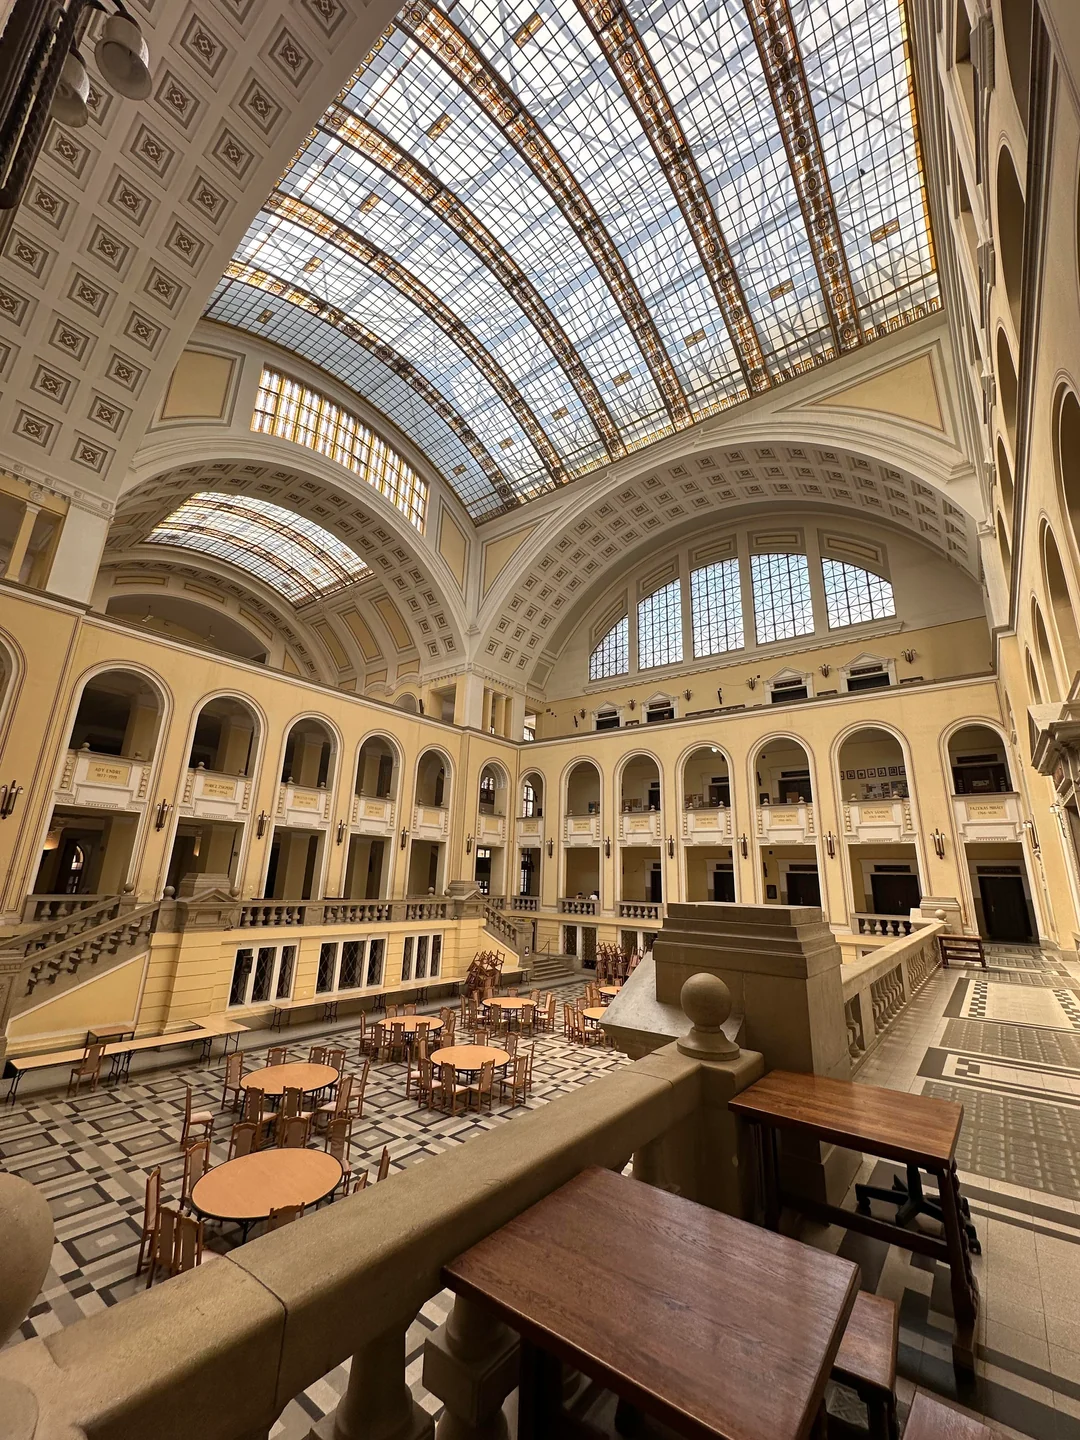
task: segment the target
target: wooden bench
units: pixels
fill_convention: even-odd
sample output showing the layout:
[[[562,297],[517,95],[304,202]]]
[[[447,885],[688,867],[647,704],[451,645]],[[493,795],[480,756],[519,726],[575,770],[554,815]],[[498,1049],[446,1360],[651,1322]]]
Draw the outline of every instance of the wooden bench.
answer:
[[[225,1051],[238,1047],[240,1034],[247,1032],[248,1026],[221,1016],[212,1016],[191,1022],[186,1028],[164,1034],[132,1038],[106,1045],[102,1054],[112,1062],[108,1079],[118,1081],[128,1076],[132,1054],[143,1051],[166,1049],[195,1044],[203,1045],[203,1058],[209,1058],[214,1039],[225,1039]],[[7,1057],[3,1077],[11,1079],[7,1099],[14,1102],[20,1081],[25,1073],[63,1065],[73,1066],[82,1061],[87,1051],[85,1046],[57,1051]]]
[[[867,1407],[869,1440],[899,1440],[895,1392],[899,1315],[898,1305],[888,1298],[860,1291],[847,1324],[831,1373],[832,1379],[855,1390]]]
[[[983,942],[980,937],[945,933],[941,933],[937,936],[942,967],[948,969],[952,960],[959,963],[980,966],[984,969],[988,969]]]
[[[991,1432],[988,1426],[976,1417],[938,1400],[922,1390],[917,1390],[903,1433],[903,1440],[991,1440]]]

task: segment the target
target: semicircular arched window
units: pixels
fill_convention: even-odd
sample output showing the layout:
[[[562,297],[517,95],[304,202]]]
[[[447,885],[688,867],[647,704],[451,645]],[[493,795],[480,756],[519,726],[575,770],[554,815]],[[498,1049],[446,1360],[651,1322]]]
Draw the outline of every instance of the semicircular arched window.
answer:
[[[880,576],[856,566],[827,558],[822,558],[822,568],[829,629],[836,629],[875,620],[890,618],[896,614],[892,585]]]
[[[589,680],[597,680],[628,673],[629,667],[629,616],[623,616],[604,636],[592,652],[589,665]]]

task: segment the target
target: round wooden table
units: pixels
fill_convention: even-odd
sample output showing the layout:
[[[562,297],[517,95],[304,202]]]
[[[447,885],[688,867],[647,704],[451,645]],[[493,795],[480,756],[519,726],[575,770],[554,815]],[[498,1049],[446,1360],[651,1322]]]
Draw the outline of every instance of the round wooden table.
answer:
[[[443,1029],[443,1020],[439,1017],[412,1015],[408,1016],[390,1017],[381,1022],[386,1029],[397,1024],[403,1026],[405,1034],[412,1035],[422,1028],[432,1031],[437,1031]]]
[[[240,1079],[239,1084],[244,1088],[252,1087],[270,1096],[281,1096],[287,1088],[299,1089],[304,1093],[316,1092],[334,1084],[338,1081],[340,1072],[335,1068],[325,1065],[305,1063],[294,1063],[265,1067],[251,1072]]]
[[[608,1003],[612,999],[616,997],[620,992],[622,987],[618,984],[613,986],[601,986],[599,992],[602,997],[606,997],[604,1003]]]
[[[605,1006],[585,1008],[582,1012],[584,1019],[596,1025],[605,1018],[606,1010]]]
[[[437,1067],[443,1064],[451,1064],[458,1073],[479,1074],[483,1065],[492,1060],[498,1070],[509,1063],[511,1057],[507,1051],[495,1047],[471,1045],[455,1045],[435,1051],[430,1058],[433,1066]]]
[[[527,997],[491,997],[483,1002],[484,1007],[501,1011],[513,1011],[522,1009],[526,1007],[534,1006],[536,1002]]]
[[[293,1204],[312,1205],[329,1195],[342,1178],[342,1167],[334,1157],[324,1151],[309,1149],[267,1149],[242,1156],[214,1167],[197,1181],[192,1192],[192,1206],[199,1214],[214,1219],[238,1221],[246,1225],[268,1217],[271,1209]]]

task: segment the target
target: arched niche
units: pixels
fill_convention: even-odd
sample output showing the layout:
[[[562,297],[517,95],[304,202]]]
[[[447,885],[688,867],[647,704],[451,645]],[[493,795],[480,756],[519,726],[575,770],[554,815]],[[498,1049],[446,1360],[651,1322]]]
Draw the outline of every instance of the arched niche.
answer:
[[[1012,562],[1011,551],[1004,517],[999,509],[997,513],[997,522],[996,526],[999,555],[1002,565],[1006,586],[1010,585]]]
[[[281,775],[282,782],[309,788],[327,787],[332,783],[336,748],[335,736],[329,725],[314,717],[304,717],[291,725],[286,743]]]
[[[1003,442],[999,436],[996,443],[997,473],[1000,490],[1000,497],[1002,506],[1011,523],[1013,514],[1014,498],[1014,484],[1011,465]]]
[[[409,714],[419,714],[419,708],[417,698],[408,691],[397,697],[394,703],[395,707]]]
[[[1042,559],[1044,584],[1067,681],[1080,669],[1080,636],[1064,567],[1056,539],[1049,525],[1044,522],[1042,529]]]
[[[755,799],[758,804],[778,804],[811,803],[813,799],[809,754],[799,740],[784,736],[772,738],[759,750],[754,762]]]
[[[430,749],[423,752],[417,760],[416,779],[416,804],[430,808],[443,808],[449,806],[449,771],[447,759],[440,750]]]
[[[69,749],[89,749],[94,753],[144,761],[154,758],[163,711],[161,695],[145,677],[137,672],[118,669],[98,672],[83,687],[69,740]]]
[[[601,784],[600,773],[596,765],[588,761],[580,761],[571,768],[566,781],[566,814],[571,815],[599,814],[601,806]]]
[[[1071,527],[1074,543],[1080,551],[1080,402],[1072,388],[1064,386],[1058,392],[1054,421],[1054,452],[1060,498]]]
[[[479,779],[478,790],[478,813],[496,816],[506,815],[506,796],[508,784],[508,778],[504,769],[497,764],[489,763],[484,766]]]
[[[1032,628],[1048,701],[1057,702],[1061,697],[1061,691],[1051,645],[1042,612],[1037,600],[1032,599]]]
[[[367,736],[361,746],[358,755],[354,794],[371,798],[396,799],[399,780],[399,757],[397,748],[387,737],[380,735]]]
[[[984,724],[964,725],[951,733],[948,740],[948,753],[953,792],[957,795],[973,795],[1011,792],[1013,788],[1005,742],[997,731]]]
[[[638,754],[629,758],[621,768],[619,780],[620,811],[624,814],[635,812],[659,812],[661,808],[661,778],[659,765],[655,758],[646,754]]]
[[[188,759],[189,768],[201,767],[220,774],[247,777],[253,773],[256,759],[260,727],[257,715],[250,705],[233,696],[219,696],[207,702],[198,713]]]
[[[683,805],[685,809],[715,809],[729,806],[731,802],[729,765],[725,753],[716,746],[708,745],[700,747],[687,756],[682,768]]]
[[[1029,101],[1033,0],[1003,0],[1000,7],[1002,36],[1012,90],[1022,123],[1027,126]]]
[[[854,731],[844,739],[837,753],[838,776],[838,792],[846,802],[860,802],[908,798],[909,790],[906,757],[901,743],[893,733],[880,727],[868,726]]]
[[[1025,649],[1025,665],[1028,688],[1031,700],[1034,705],[1041,705],[1043,701],[1042,690],[1033,658],[1030,651]]]
[[[545,784],[542,774],[534,771],[522,777],[519,814],[521,818],[542,818],[544,811],[544,796]]]
[[[1016,447],[1018,383],[1010,345],[1004,329],[999,326],[996,342],[996,372],[998,397],[1002,418],[1009,440],[1014,452]]]
[[[265,664],[268,658],[267,643],[233,617],[219,609],[164,592],[152,595],[124,593],[110,595],[105,614],[174,640],[208,647],[253,663]]]
[[[997,234],[998,256],[1001,274],[1016,334],[1020,334],[1022,285],[1024,257],[1025,202],[1012,158],[1007,148],[1003,146],[998,157],[996,194],[998,227]]]

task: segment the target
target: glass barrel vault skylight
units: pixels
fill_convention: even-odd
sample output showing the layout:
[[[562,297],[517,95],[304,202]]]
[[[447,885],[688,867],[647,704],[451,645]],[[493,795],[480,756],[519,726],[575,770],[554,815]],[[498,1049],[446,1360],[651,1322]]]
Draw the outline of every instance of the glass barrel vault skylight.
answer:
[[[348,586],[370,572],[358,555],[334,535],[299,514],[260,499],[217,492],[202,492],[192,495],[149,533],[148,542],[196,550],[229,562],[257,577],[296,606]]]
[[[206,312],[309,358],[375,405],[420,447],[477,518],[496,513],[935,309],[939,302],[919,157],[902,0],[757,0],[751,21],[742,2],[700,7],[683,0],[629,7],[621,0],[555,0],[547,7],[465,0],[448,11],[422,3],[404,10],[321,121],[244,237]]]

